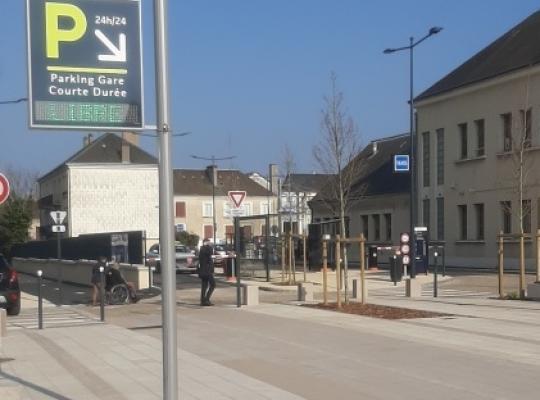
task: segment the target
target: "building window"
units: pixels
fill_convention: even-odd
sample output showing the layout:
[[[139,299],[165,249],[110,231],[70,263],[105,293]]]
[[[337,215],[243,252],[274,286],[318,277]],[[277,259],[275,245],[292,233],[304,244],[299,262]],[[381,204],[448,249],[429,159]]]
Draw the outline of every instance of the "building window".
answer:
[[[523,147],[526,148],[531,147],[531,109],[529,108],[525,113],[525,110],[520,110],[521,128],[522,129],[520,137],[523,141]]]
[[[429,187],[430,183],[430,133],[425,131],[422,135],[423,157],[423,187]]]
[[[531,233],[531,200],[522,200],[522,207],[523,233]]]
[[[501,115],[502,126],[503,132],[503,148],[504,152],[507,152],[512,151],[512,114],[510,113],[506,113]]]
[[[477,158],[485,155],[485,123],[484,119],[480,119],[475,121],[476,131],[477,145],[476,154]]]
[[[503,233],[507,234],[511,233],[512,229],[512,218],[511,214],[512,212],[512,208],[511,201],[503,201],[499,204],[501,205],[502,225],[502,229]]]
[[[211,225],[204,225],[203,228],[203,239],[208,239],[213,238],[213,226]]]
[[[430,223],[430,199],[424,199],[423,202],[423,225],[429,229]]]
[[[260,210],[261,214],[265,214],[272,213],[272,203],[265,202],[261,202],[260,205]]]
[[[246,217],[252,215],[252,205],[251,203],[247,203],[243,205]]]
[[[467,206],[465,205],[458,205],[459,230],[459,240],[467,240]]]
[[[444,129],[437,129],[437,185],[444,185]]]
[[[388,241],[392,240],[392,215],[390,214],[384,214],[385,224],[386,234],[386,238]]]
[[[186,206],[185,202],[176,202],[176,212],[175,214],[177,218],[185,218],[186,216]]]
[[[476,239],[479,240],[484,240],[484,204],[475,204],[474,207],[475,211],[476,225]]]
[[[369,236],[369,232],[368,217],[369,216],[365,215],[361,217],[362,219],[362,231],[365,239],[368,240]]]
[[[380,240],[380,216],[378,215],[373,215],[372,218],[373,218],[374,232],[374,240]]]
[[[203,217],[212,217],[213,215],[213,211],[212,202],[204,202],[203,205]]]
[[[467,127],[467,123],[462,123],[458,125],[460,141],[460,159],[467,159],[468,157],[468,138]]]
[[[440,197],[441,198],[437,198],[437,239],[440,240],[444,240],[444,198]]]

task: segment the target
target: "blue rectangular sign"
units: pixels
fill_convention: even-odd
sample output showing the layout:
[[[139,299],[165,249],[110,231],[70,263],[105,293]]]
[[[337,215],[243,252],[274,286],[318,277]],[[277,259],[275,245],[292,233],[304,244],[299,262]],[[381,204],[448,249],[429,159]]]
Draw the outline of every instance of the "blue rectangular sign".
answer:
[[[409,155],[394,155],[394,172],[409,172],[410,168]]]

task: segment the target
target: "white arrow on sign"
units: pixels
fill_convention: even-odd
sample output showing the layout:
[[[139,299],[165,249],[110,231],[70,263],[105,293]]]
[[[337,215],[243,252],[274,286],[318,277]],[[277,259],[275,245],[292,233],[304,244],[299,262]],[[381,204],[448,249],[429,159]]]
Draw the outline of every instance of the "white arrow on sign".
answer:
[[[55,223],[55,224],[59,225],[63,222],[67,215],[67,212],[63,211],[51,211],[50,214],[51,217]]]
[[[113,54],[98,54],[98,60],[103,61],[122,62],[126,62],[127,58],[126,43],[126,35],[122,33],[119,36],[119,45],[118,47],[110,41],[108,37],[105,36],[101,30],[97,29],[95,31],[96,36]]]

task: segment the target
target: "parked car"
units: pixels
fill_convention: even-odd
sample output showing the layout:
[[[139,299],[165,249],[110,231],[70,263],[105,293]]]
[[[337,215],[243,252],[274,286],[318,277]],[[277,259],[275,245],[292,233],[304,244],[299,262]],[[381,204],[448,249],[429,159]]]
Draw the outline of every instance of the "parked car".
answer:
[[[17,273],[11,266],[2,254],[0,254],[0,307],[5,308],[8,315],[17,315],[20,313],[21,301],[21,293],[19,285]]]
[[[186,272],[190,273],[196,271],[198,263],[198,257],[194,250],[189,249],[186,245],[175,245],[176,267],[176,272]],[[147,265],[155,267],[157,272],[161,272],[161,264],[159,248],[159,244],[154,244],[149,250],[146,255],[146,259]]]
[[[215,267],[225,267],[226,258],[222,258],[227,255],[227,252],[224,246],[219,245],[215,245],[214,248],[214,252],[215,258],[214,256],[213,262]]]

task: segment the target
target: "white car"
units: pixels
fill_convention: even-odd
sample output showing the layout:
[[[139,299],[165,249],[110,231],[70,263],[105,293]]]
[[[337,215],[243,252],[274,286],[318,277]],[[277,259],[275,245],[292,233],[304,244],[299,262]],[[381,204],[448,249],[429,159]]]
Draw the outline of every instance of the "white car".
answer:
[[[196,255],[194,250],[190,250],[186,245],[175,245],[176,265],[176,272],[186,272],[191,273],[196,271],[198,263],[198,256]],[[159,244],[154,244],[149,250],[146,255],[146,259],[147,265],[152,266],[156,268],[156,272],[161,273],[161,264],[159,248]]]

